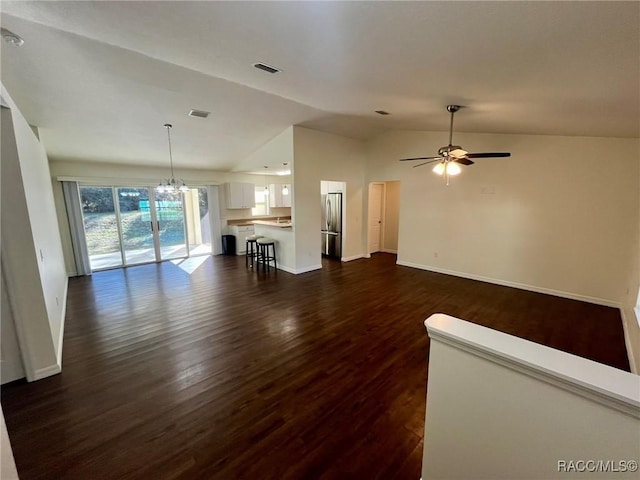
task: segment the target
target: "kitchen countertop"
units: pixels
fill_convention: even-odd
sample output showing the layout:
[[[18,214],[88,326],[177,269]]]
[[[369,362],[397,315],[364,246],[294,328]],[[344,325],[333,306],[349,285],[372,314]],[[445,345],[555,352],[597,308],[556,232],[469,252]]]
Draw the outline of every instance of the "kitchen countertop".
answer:
[[[271,221],[261,220],[253,220],[252,224],[280,228],[290,228],[292,227],[292,223],[290,221],[284,222]]]

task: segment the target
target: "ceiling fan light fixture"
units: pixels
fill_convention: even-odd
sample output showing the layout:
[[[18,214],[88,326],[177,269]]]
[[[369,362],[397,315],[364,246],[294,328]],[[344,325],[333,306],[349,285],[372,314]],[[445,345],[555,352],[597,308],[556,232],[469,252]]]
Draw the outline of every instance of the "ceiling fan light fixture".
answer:
[[[446,166],[446,171],[448,175],[452,175],[453,176],[457,175],[461,173],[461,167],[456,163],[452,162],[448,162]]]
[[[440,162],[436,164],[432,170],[435,173],[439,175],[443,175],[445,171],[445,164],[444,162]]]
[[[470,153],[458,146],[453,144],[453,136],[454,114],[462,108],[461,105],[447,105],[447,110],[450,114],[449,141],[448,145],[438,148],[438,156],[417,157],[400,159],[400,161],[415,161],[419,160],[423,162],[415,166],[413,168],[438,162],[431,170],[436,174],[445,177],[446,185],[449,186],[449,177],[458,175],[462,172],[461,165],[466,166],[475,164],[471,159],[480,158],[488,158],[509,157],[512,155],[508,152],[492,152]]]

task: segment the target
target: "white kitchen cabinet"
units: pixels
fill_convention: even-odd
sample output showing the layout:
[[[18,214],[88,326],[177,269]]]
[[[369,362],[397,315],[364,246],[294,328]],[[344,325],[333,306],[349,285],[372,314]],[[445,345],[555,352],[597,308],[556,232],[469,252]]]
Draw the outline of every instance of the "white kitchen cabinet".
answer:
[[[251,183],[225,183],[225,189],[228,209],[238,209],[255,208],[255,184]]]
[[[270,202],[270,207],[291,207],[291,186],[288,184],[269,184]],[[288,193],[285,195],[283,191],[285,187],[288,189]]]
[[[249,236],[254,235],[255,230],[253,225],[244,225],[240,226],[230,226],[229,229],[232,235],[234,235],[236,239],[236,255],[244,255],[246,252],[246,238]]]

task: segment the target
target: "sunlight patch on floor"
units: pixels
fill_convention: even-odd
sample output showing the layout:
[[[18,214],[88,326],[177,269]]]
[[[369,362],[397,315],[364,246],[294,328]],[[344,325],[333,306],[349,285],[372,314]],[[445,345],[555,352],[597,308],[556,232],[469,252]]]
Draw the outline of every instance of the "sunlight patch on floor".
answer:
[[[179,259],[173,260],[170,262],[177,266],[189,274],[191,274],[205,262],[210,256],[201,256],[184,259]]]

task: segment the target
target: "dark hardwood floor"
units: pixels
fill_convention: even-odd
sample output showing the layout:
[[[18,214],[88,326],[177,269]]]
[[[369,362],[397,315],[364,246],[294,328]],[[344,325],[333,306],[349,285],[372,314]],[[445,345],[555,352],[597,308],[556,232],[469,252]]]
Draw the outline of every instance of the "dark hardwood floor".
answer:
[[[243,257],[210,257],[191,275],[170,262],[109,271],[70,280],[62,374],[29,384],[18,382],[2,388],[2,404],[21,479],[333,479],[420,479],[429,341],[422,322],[432,313],[445,313],[626,370],[628,366],[619,312],[615,309],[397,266],[393,254],[376,254],[370,259],[345,263],[325,260],[323,270],[296,276],[281,272],[260,275],[245,269]]]

